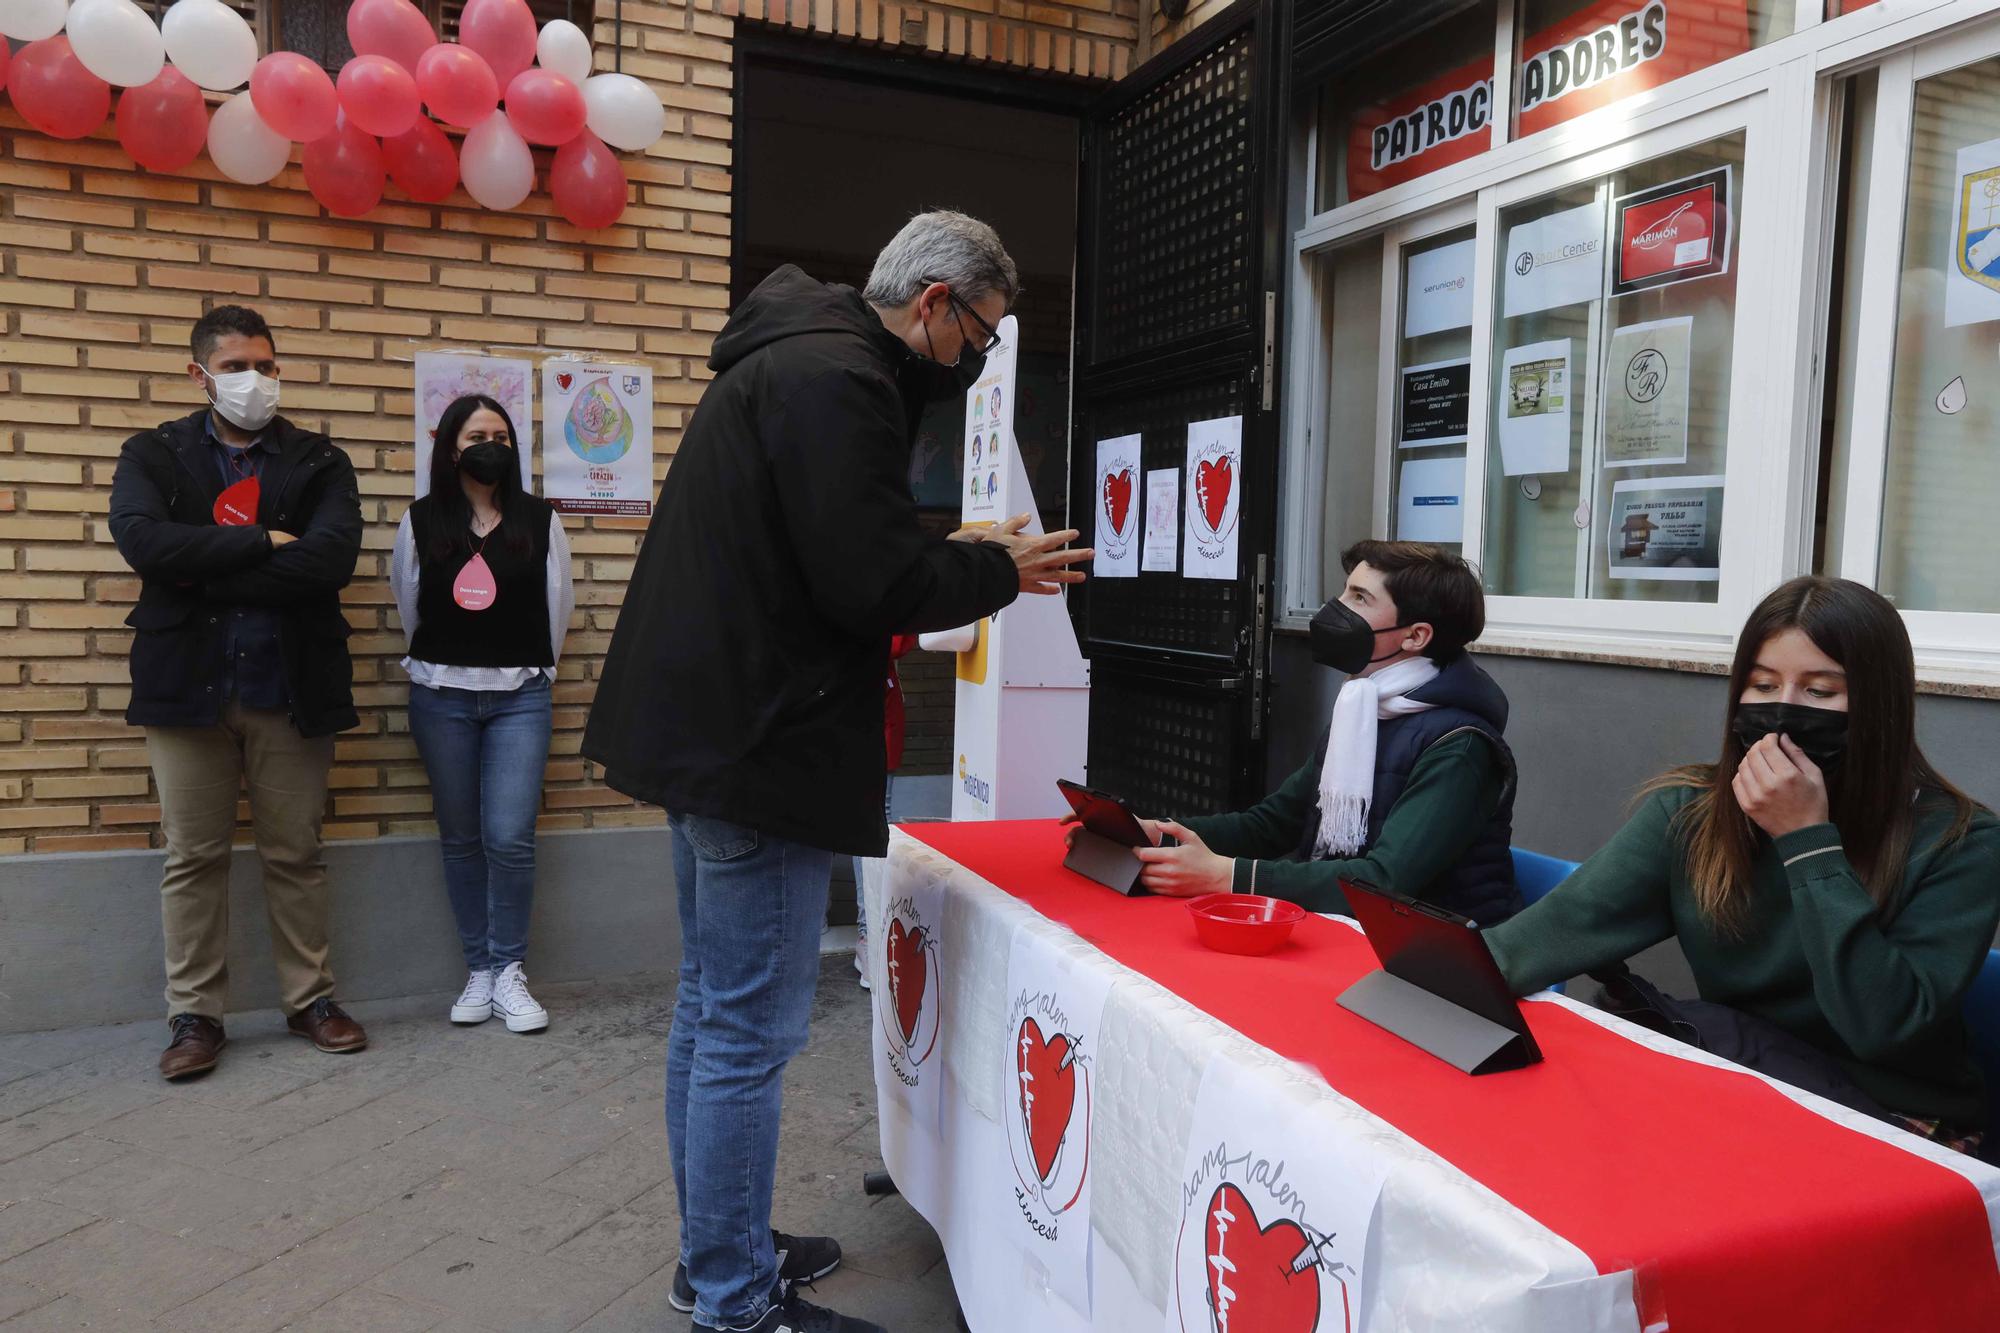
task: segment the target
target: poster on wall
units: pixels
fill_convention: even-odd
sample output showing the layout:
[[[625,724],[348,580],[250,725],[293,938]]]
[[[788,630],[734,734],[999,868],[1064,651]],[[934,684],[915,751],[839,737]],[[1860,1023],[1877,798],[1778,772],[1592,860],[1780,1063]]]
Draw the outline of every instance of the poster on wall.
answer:
[[[1472,321],[1473,294],[1472,283],[1476,243],[1469,239],[1413,254],[1407,263],[1404,321],[1404,337],[1413,338],[1437,332],[1469,327]]]
[[[1609,573],[1612,578],[1664,581],[1719,581],[1719,550],[1724,477],[1714,475],[1622,481],[1614,483],[1608,523]]]
[[[1522,58],[1515,83],[1520,136],[1525,136],[1666,83],[1749,50],[1749,0],[1588,0],[1549,26],[1527,35],[1521,43]]]
[[[2000,319],[2000,138],[1958,149],[1956,161],[1957,190],[1951,211],[1952,235],[1948,238],[1951,262],[1946,265],[1945,325],[1952,327]]]
[[[1446,72],[1353,113],[1345,141],[1346,183],[1350,202],[1482,153],[1490,146],[1492,134],[1492,59],[1488,56]]]
[[[551,358],[542,367],[544,413],[543,456],[545,497],[558,512],[643,517],[651,514],[653,501],[653,391],[651,366]]]
[[[1602,289],[1603,212],[1595,202],[1554,213],[1510,228],[1502,261],[1505,265],[1503,312],[1507,318],[1596,300]]]
[[[1570,374],[1571,340],[1559,339],[1506,349],[1502,361],[1499,437],[1504,476],[1569,472],[1574,402]]]
[[[1179,487],[1180,475],[1179,470],[1168,468],[1146,472],[1146,504],[1143,541],[1142,568],[1144,572],[1174,572],[1177,568],[1180,539]]]
[[[481,395],[498,401],[506,410],[516,433],[523,490],[532,490],[531,460],[534,423],[532,406],[534,367],[532,360],[450,352],[418,352],[414,360],[414,398],[415,496],[420,498],[429,492],[431,458],[438,421],[451,402],[465,395]]]
[[[1097,578],[1136,578],[1139,572],[1141,435],[1133,434],[1097,442],[1096,499],[1094,530],[1091,543],[1096,552],[1091,569]]]
[[[1732,167],[1725,165],[1700,174],[1620,197],[1614,204],[1616,246],[1609,295],[1616,296],[1728,272],[1730,243]]]
[[[1469,437],[1470,361],[1463,358],[1405,368],[1401,375],[1399,447],[1407,448],[1466,443]]]
[[[1463,456],[1437,459],[1407,459],[1401,465],[1396,536],[1398,540],[1440,543],[1457,543],[1463,540],[1463,484],[1465,465]]]
[[[1242,418],[1238,416],[1189,423],[1184,484],[1185,514],[1182,564],[1185,578],[1232,580],[1237,577],[1239,516],[1242,485]]]
[[[1606,467],[1686,463],[1693,319],[1692,316],[1621,326],[1610,335],[1607,369],[1601,396],[1605,405],[1603,460]]]

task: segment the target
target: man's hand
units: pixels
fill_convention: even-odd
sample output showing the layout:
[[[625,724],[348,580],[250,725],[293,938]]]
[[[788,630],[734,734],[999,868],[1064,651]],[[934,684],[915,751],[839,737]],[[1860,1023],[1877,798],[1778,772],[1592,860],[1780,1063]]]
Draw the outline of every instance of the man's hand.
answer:
[[[273,550],[298,539],[294,535],[274,528],[266,529],[268,539]]]
[[[1079,536],[1078,530],[1065,530],[1038,536],[1023,534],[1021,530],[1031,521],[1032,515],[1022,513],[985,530],[982,541],[1005,546],[1014,559],[1022,592],[1045,595],[1058,594],[1060,585],[1082,583],[1085,578],[1083,571],[1068,567],[1092,559],[1095,551],[1090,548],[1064,549],[1066,544]]]
[[[948,535],[945,540],[973,544],[983,542],[992,530],[991,525],[980,524],[962,527]]]
[[[1732,783],[1737,802],[1747,816],[1773,838],[1829,821],[1829,803],[1823,773],[1790,738],[1774,732],[1758,741],[1743,757]]]
[[[1233,887],[1234,861],[1211,851],[1197,835],[1174,821],[1147,822],[1149,835],[1157,840],[1160,833],[1172,835],[1180,846],[1140,848],[1135,853],[1144,866],[1139,883],[1149,891],[1165,896],[1190,898],[1212,893],[1229,893]]]

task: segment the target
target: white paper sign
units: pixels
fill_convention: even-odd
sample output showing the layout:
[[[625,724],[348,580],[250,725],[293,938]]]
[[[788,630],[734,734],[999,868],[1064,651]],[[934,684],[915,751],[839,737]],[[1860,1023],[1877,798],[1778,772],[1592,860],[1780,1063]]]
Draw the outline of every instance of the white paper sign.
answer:
[[[1091,1139],[1100,1020],[1111,983],[1106,970],[1072,966],[1054,945],[1033,931],[1022,928],[1015,933],[1009,959],[1007,988],[1009,1041],[1004,1053],[1002,1115],[1007,1130],[1009,1198],[1002,1205],[1013,1217],[999,1234],[1011,1234],[1028,1258],[1045,1273],[1049,1289],[1084,1316],[1090,1315],[1089,1254],[1091,1239]]]
[[[1176,571],[1180,542],[1179,471],[1174,469],[1157,469],[1146,473],[1146,506],[1142,561],[1142,570],[1146,572],[1172,572]]]
[[[942,880],[926,877],[880,907],[876,920],[887,923],[870,931],[872,975],[878,979],[871,992],[876,1021],[873,1037],[878,1088],[888,1089],[922,1127],[937,1129],[945,1050],[942,999],[946,986],[946,965],[941,953],[942,924],[945,896]]]
[[[1607,523],[1609,546],[1609,573],[1612,578],[1664,581],[1718,581],[1720,570],[1719,549],[1724,478],[1718,475],[1616,481]]]
[[[1503,355],[1500,388],[1499,434],[1504,476],[1565,472],[1570,469],[1571,420],[1574,406],[1570,370],[1570,339],[1559,339],[1507,349]]]
[[[963,475],[966,479],[966,496],[961,515],[966,522],[998,521],[1010,516],[1016,498],[1008,494],[1012,475],[1009,462],[1013,438],[1012,426],[1015,404],[1017,328],[1004,319],[999,330],[1003,340],[988,355],[981,376],[966,396]],[[1032,501],[1019,497],[1022,508],[1032,508]]]
[[[1946,326],[1957,326],[2000,319],[2000,138],[1959,149],[1956,162],[1956,192],[1951,202],[1946,273]]]
[[[414,397],[415,495],[420,498],[429,492],[431,457],[438,420],[454,399],[475,394],[492,398],[505,408],[514,428],[523,490],[532,490],[531,460],[534,426],[532,403],[534,368],[531,360],[458,353],[418,352],[414,360]]]
[[[1405,307],[1405,337],[1413,338],[1440,331],[1469,327],[1472,321],[1473,301],[1472,282],[1475,242],[1470,239],[1412,255],[1407,264]]]
[[[1366,1257],[1376,1206],[1386,1180],[1385,1157],[1358,1140],[1355,1121],[1327,1103],[1307,1104],[1273,1094],[1269,1076],[1244,1069],[1226,1056],[1217,1056],[1204,1072],[1183,1165],[1174,1253],[1174,1288],[1165,1314],[1164,1333],[1241,1329],[1254,1333],[1353,1333],[1365,1308]]]
[[[1242,485],[1242,418],[1238,416],[1189,423],[1184,486],[1185,503],[1182,571],[1187,578],[1230,580],[1237,578],[1239,514]]]
[[[1691,373],[1692,316],[1619,327],[1611,333],[1606,374],[1600,395],[1605,404],[1603,459],[1606,467],[1685,463],[1687,450],[1689,388]]]
[[[1091,544],[1096,552],[1091,571],[1097,578],[1136,578],[1139,572],[1140,530],[1141,435],[1133,434],[1100,441],[1097,447],[1094,535]]]
[[[1401,466],[1396,537],[1400,540],[1439,543],[1458,543],[1463,539],[1463,509],[1462,496],[1465,464],[1462,456],[1432,459],[1406,459]]]
[[[649,516],[653,505],[653,395],[651,366],[554,358],[543,363],[544,441],[544,494],[554,509],[564,513]]]
[[[1510,228],[1501,261],[1506,265],[1504,284],[1504,316],[1511,317],[1595,300],[1602,291],[1604,231],[1602,209],[1594,202]]]

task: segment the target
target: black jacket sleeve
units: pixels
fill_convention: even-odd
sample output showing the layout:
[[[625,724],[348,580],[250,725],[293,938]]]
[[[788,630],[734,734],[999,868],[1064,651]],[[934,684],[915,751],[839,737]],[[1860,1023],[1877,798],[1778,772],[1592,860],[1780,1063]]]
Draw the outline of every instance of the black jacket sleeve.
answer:
[[[1010,604],[1020,591],[1011,554],[1002,546],[937,540],[923,535],[909,486],[901,403],[879,378],[855,369],[823,372],[791,394],[763,423],[764,442],[778,483],[780,503],[813,600],[823,614],[861,636],[886,639],[892,634],[946,629],[969,624]]]
[[[283,607],[304,595],[339,592],[351,580],[360,550],[362,525],[357,482],[352,463],[344,450],[335,448],[321,484],[321,495],[297,540],[276,548],[262,565],[207,581],[204,591],[211,599],[227,603]]]
[[[234,527],[177,522],[170,518],[169,497],[163,494],[143,455],[150,437],[142,434],[129,440],[122,449],[113,480],[109,526],[120,555],[144,579],[172,583],[193,583],[230,574],[268,559],[272,549],[265,529],[259,526]]]

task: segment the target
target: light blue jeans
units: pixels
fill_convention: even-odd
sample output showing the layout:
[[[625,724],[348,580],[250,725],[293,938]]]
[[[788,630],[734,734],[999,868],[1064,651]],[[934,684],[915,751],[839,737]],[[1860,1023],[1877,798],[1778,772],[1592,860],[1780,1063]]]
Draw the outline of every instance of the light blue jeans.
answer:
[[[805,1045],[820,961],[819,941],[827,910],[833,854],[712,817],[671,814],[672,847],[684,950],[668,1051],[665,1106],[672,1168],[681,1214],[681,1254],[696,1294],[696,1319],[710,1325],[754,1323],[773,1301],[778,1271],[770,1231],[784,1067]]]

